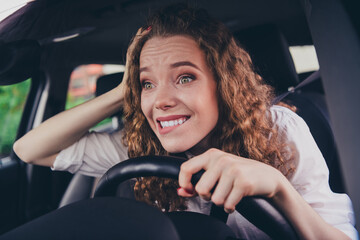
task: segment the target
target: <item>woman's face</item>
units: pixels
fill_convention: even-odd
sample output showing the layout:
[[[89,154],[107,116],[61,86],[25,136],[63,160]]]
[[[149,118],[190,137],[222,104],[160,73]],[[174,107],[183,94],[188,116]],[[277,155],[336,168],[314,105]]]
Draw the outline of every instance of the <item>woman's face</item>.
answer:
[[[174,36],[170,37],[156,37],[152,38],[145,43],[140,56],[140,83],[142,87],[141,98],[141,108],[149,124],[166,151],[173,153],[183,152],[190,149],[193,153],[204,151],[207,146],[208,148],[209,134],[217,124],[219,111],[216,94],[216,83],[213,75],[206,63],[204,54],[197,45],[196,42],[189,37],[181,36]]]

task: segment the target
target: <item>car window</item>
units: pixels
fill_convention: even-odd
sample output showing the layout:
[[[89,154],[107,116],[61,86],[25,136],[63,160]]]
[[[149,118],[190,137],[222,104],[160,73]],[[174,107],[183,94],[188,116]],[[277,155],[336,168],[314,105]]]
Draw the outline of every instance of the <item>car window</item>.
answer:
[[[87,65],[81,65],[74,69],[71,75],[70,80],[67,96],[66,106],[66,110],[92,99],[96,97],[96,84],[99,77],[110,74],[124,71],[124,66],[120,65],[104,64],[106,65],[98,64],[89,64]],[[91,130],[96,131],[110,131],[116,129],[117,127],[113,118],[111,117],[105,119],[91,129]]]
[[[6,86],[0,86],[0,158],[4,157],[9,155],[16,137],[17,132],[20,122],[24,107],[25,102],[30,89],[31,78],[25,81],[17,84]]]

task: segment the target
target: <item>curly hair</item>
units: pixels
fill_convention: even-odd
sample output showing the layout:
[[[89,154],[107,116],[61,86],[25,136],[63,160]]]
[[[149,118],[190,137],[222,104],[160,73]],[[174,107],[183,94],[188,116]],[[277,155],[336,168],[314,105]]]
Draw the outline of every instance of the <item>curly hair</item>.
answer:
[[[269,109],[274,96],[272,87],[265,84],[263,80],[254,70],[250,56],[237,42],[225,25],[213,19],[203,9],[195,9],[183,4],[166,7],[148,19],[147,26],[151,26],[151,31],[139,40],[130,55],[129,77],[127,81],[124,110],[125,114],[125,130],[124,141],[128,146],[129,157],[135,157],[145,155],[171,155],[164,149],[149,125],[141,109],[141,88],[139,78],[139,63],[141,50],[147,40],[156,36],[165,37],[177,35],[190,36],[204,53],[207,65],[213,74],[217,85],[217,95],[220,112],[217,125],[214,130],[213,140],[218,148],[226,152],[260,161],[279,169],[285,176],[292,170],[285,164],[283,153],[284,146],[278,139],[277,129],[272,124]],[[139,180],[135,187],[135,194],[138,198],[156,206],[165,211],[185,208],[185,201],[179,199],[176,192],[177,182],[173,181],[173,187],[164,192],[164,187],[172,182],[165,182],[155,178],[144,178]]]

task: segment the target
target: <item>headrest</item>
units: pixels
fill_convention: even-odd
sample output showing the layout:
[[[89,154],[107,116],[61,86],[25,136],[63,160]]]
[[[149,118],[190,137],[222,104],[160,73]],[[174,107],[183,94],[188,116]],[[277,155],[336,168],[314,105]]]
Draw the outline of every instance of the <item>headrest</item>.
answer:
[[[268,84],[274,87],[277,94],[287,91],[289,86],[296,86],[299,82],[298,76],[290,53],[288,44],[284,36],[276,26],[272,25],[262,25],[264,26],[256,27],[236,32],[233,34],[239,41],[242,46],[247,50],[251,57],[256,70],[264,79]]]
[[[34,40],[21,40],[17,41],[8,43],[0,43],[0,85],[8,85],[17,83],[25,80],[32,76],[33,73],[38,69],[40,62],[41,52],[41,48],[38,42]]]
[[[124,73],[122,72],[118,72],[120,73],[115,73],[99,77],[96,83],[96,96],[99,96],[109,91],[117,86],[122,82],[123,75]]]

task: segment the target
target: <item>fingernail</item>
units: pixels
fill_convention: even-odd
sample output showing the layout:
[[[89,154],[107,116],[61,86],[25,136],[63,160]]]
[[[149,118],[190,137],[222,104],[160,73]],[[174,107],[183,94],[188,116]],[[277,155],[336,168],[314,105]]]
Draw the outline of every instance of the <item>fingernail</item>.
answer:
[[[194,194],[194,191],[190,189],[186,189],[181,187],[180,186],[177,190],[178,193],[180,189],[182,189],[188,194]]]
[[[211,197],[207,196],[202,196],[202,198],[206,201],[210,201],[211,199]]]
[[[184,189],[186,193],[190,194],[194,194],[194,191],[190,189]]]
[[[224,208],[224,211],[229,214],[233,213],[234,211],[234,209],[228,209]]]
[[[150,26],[148,26],[146,30],[148,31],[152,29],[152,28],[151,24]]]

